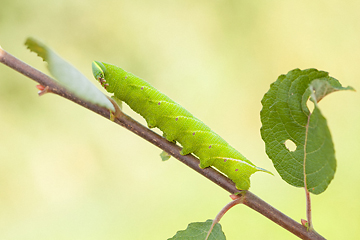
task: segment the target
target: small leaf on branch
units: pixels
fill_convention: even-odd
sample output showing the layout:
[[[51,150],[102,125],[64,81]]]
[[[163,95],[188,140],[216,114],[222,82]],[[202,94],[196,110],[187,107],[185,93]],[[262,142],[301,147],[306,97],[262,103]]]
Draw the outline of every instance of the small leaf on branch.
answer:
[[[39,41],[33,38],[28,38],[25,43],[29,50],[34,52],[38,54],[42,59],[48,63],[48,68],[50,72],[60,84],[71,92],[78,97],[86,101],[93,103],[106,108],[112,111],[115,111],[114,107],[104,94],[96,87],[81,73],[74,67],[59,56],[53,51],[45,45]]]
[[[170,159],[171,155],[168,153],[164,151],[162,151],[160,155],[160,156],[162,160],[162,161],[166,161]]]
[[[262,100],[261,122],[262,122],[261,134],[266,146],[266,153],[273,162],[274,166],[284,180],[290,184],[297,187],[307,187],[307,190],[315,194],[319,194],[326,190],[334,176],[336,168],[335,152],[330,132],[326,120],[321,113],[317,103],[324,97],[332,92],[342,90],[355,90],[351,87],[343,88],[339,81],[329,76],[327,72],[310,69],[303,70],[295,69],[280,77],[270,87],[270,89],[264,96]],[[311,112],[308,107],[308,101],[314,102],[314,108]],[[288,147],[290,142],[296,145],[292,148]]]
[[[170,240],[203,240],[205,239],[213,221],[212,220],[208,220],[205,222],[198,222],[190,223],[187,228],[188,229],[182,230],[177,232],[174,237],[167,239]],[[226,238],[224,233],[223,232],[219,223],[217,223],[214,227],[208,239],[209,240],[225,240]]]

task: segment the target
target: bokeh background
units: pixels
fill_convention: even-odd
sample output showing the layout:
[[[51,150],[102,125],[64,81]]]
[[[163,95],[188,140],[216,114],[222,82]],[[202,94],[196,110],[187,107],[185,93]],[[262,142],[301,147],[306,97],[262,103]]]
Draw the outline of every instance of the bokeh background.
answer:
[[[263,95],[277,76],[295,68],[315,68],[327,71],[344,85],[360,89],[360,2],[333,0],[305,1],[179,0],[168,1],[124,0],[116,1],[74,0],[0,0],[0,45],[10,53],[48,74],[44,61],[26,49],[23,43],[30,35],[43,41],[78,68],[92,81],[91,62],[97,60],[116,64],[144,78],[192,112],[257,165],[274,172],[275,176],[261,173],[253,174],[251,191],[297,221],[306,217],[304,189],[291,187],[279,177],[265,153],[259,130],[261,126],[259,114]],[[228,193],[174,159],[162,163],[159,156],[161,151],[128,131],[93,113],[55,95],[38,97],[34,82],[0,63],[0,239],[12,240],[25,239],[81,240],[106,239],[168,239],[191,222],[214,218],[219,210],[230,200]],[[359,139],[360,133],[359,94],[355,92],[339,92],[326,97],[319,105],[328,122],[335,143],[338,166],[334,180],[323,194],[312,197],[314,226],[317,231],[329,239],[358,239],[360,234],[360,184]],[[228,239],[297,239],[293,235],[245,206],[237,206],[220,221]],[[141,122],[146,122],[125,106],[125,112]]]

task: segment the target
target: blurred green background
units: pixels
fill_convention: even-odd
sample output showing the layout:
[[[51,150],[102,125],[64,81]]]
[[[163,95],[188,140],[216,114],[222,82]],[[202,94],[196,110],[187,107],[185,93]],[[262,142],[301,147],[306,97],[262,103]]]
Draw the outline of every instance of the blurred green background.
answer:
[[[360,90],[360,1],[302,1],[282,0],[278,1],[200,0],[149,1],[141,0],[126,1],[16,0],[0,0],[0,45],[10,53],[42,71],[48,73],[44,62],[22,44],[28,36],[33,36],[43,41],[78,68],[96,84],[91,73],[91,62],[95,60],[108,62],[122,67],[145,79],[189,110],[256,164],[273,172],[275,176],[261,173],[253,174],[251,191],[297,221],[306,217],[304,189],[291,187],[279,177],[265,153],[259,130],[261,126],[259,114],[263,95],[277,76],[295,68],[315,68],[327,71],[344,85]],[[0,63],[0,239],[12,240],[25,239],[87,239],[167,239],[192,222],[214,218],[219,210],[230,200],[226,192],[174,159],[164,163],[159,156],[161,151],[128,131],[93,113],[55,95],[38,97],[34,82]],[[327,119],[335,143],[338,167],[334,180],[323,194],[312,197],[314,228],[328,239],[358,239],[360,234],[359,141],[360,132],[359,93],[341,92],[326,97],[319,105]],[[298,239],[291,234],[254,211],[244,206],[238,206],[224,216],[221,223],[228,239]],[[125,107],[125,112],[144,124],[143,119]]]

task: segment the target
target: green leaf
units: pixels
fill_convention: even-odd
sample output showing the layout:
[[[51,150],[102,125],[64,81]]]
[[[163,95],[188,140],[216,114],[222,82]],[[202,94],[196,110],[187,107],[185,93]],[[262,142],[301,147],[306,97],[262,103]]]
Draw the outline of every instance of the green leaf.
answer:
[[[162,160],[162,161],[166,161],[170,159],[171,157],[172,156],[168,153],[164,151],[162,151],[160,155],[160,156]]]
[[[106,108],[114,112],[115,111],[114,107],[104,94],[97,88],[82,74],[75,68],[70,64],[64,60],[53,51],[45,45],[39,41],[33,38],[28,38],[24,44],[32,51],[38,54],[42,59],[48,63],[48,68],[50,72],[61,85],[68,90],[78,97],[84,100],[98,105]]]
[[[187,228],[188,229],[182,230],[177,232],[174,237],[167,239],[170,240],[203,240],[205,239],[207,235],[213,220],[208,220],[205,222],[198,222],[190,223]],[[219,223],[217,223],[214,227],[208,239],[209,240],[225,240],[226,238],[224,233],[223,232]]]
[[[326,190],[334,176],[336,165],[335,152],[330,132],[326,120],[321,113],[317,103],[325,96],[332,92],[342,90],[355,90],[351,87],[344,88],[336,79],[329,76],[327,72],[310,69],[303,70],[295,69],[280,77],[270,87],[270,89],[264,96],[262,100],[261,123],[262,121],[261,135],[265,143],[266,149],[266,153],[273,162],[274,166],[282,178],[291,185],[298,187],[307,187],[307,190],[315,194],[319,194]],[[296,145],[296,149],[292,151],[287,148],[288,142],[292,142]],[[314,103],[314,110],[311,112],[307,106],[309,99]]]

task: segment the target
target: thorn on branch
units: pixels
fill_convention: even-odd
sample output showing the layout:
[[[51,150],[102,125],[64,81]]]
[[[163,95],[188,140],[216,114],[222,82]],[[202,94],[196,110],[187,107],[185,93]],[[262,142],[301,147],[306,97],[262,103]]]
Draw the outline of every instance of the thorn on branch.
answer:
[[[49,86],[43,87],[45,86],[40,85],[36,85],[36,88],[41,91],[38,92],[39,97],[40,96],[42,96],[47,93],[52,93],[52,92],[49,88]]]

